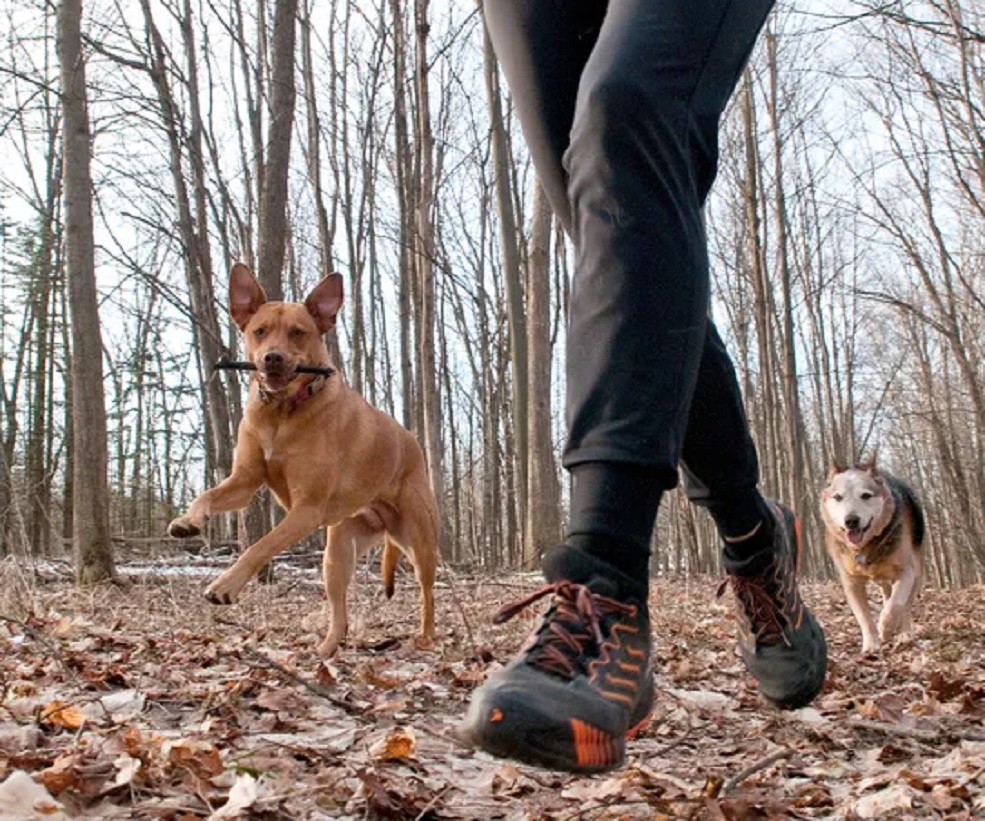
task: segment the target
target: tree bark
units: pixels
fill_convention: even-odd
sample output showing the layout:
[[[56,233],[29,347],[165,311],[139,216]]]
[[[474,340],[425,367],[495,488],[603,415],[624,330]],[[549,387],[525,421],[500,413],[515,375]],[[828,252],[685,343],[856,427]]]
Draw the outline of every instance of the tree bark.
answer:
[[[761,159],[757,140],[755,111],[750,69],[746,68],[741,90],[741,110],[745,155],[745,174],[743,194],[746,225],[747,258],[754,295],[754,313],[758,352],[760,376],[758,388],[762,395],[761,412],[750,417],[760,422],[760,434],[757,438],[761,451],[774,455],[780,453],[778,418],[781,412],[773,381],[776,368],[774,321],[775,312],[762,233],[760,173]],[[767,459],[762,463],[764,486],[774,492],[779,488],[779,474],[775,459]],[[747,404],[754,398],[746,396]]]
[[[84,585],[116,577],[110,538],[107,429],[103,387],[102,344],[95,273],[94,235],[92,210],[91,139],[87,107],[85,60],[81,46],[82,0],[63,0],[58,11],[58,49],[61,77],[62,111],[64,122],[63,153],[63,184],[66,254],[72,324],[72,344],[71,369],[74,392],[74,426],[77,434],[74,439],[74,484],[76,489],[85,489],[74,498],[73,532],[76,580]]]
[[[211,255],[209,247],[207,202],[205,196],[207,187],[202,140],[202,119],[199,104],[196,67],[197,61],[190,5],[186,2],[181,26],[186,54],[187,83],[191,113],[191,130],[185,135],[169,80],[168,52],[154,20],[149,0],[141,0],[150,46],[150,74],[155,86],[160,113],[169,141],[171,175],[191,309],[195,322],[193,328],[200,355],[200,367],[203,374],[209,374],[214,362],[227,352],[216,311]],[[229,410],[229,400],[222,380],[205,378],[203,388],[210,435],[207,439],[207,481],[215,482],[224,478],[231,471],[233,426]],[[194,210],[185,177],[183,145],[188,147],[195,193]]]
[[[540,183],[535,183],[526,283],[527,301],[526,315],[528,347],[529,412],[527,419],[528,500],[525,522],[523,564],[528,567],[536,565],[542,552],[560,539],[561,533],[559,480],[553,445],[551,390],[551,362],[552,358],[551,329],[550,278],[551,240],[553,216],[549,202]]]
[[[390,0],[393,24],[394,80],[394,110],[395,172],[399,202],[399,234],[398,238],[399,272],[398,296],[399,306],[400,372],[403,401],[402,423],[420,437],[422,431],[418,424],[416,387],[414,373],[412,304],[413,306],[413,261],[410,252],[413,234],[412,215],[414,197],[409,118],[405,87],[407,79],[407,39],[404,26],[403,5],[399,0]]]
[[[440,509],[444,501],[443,450],[441,435],[441,410],[437,370],[435,268],[435,235],[433,221],[434,199],[434,140],[431,126],[428,82],[429,72],[427,52],[429,0],[415,0],[416,49],[415,80],[417,95],[417,161],[421,172],[416,207],[415,265],[420,291],[420,344],[418,355],[425,451],[431,481]],[[440,540],[443,554],[447,555],[447,528],[442,527]]]
[[[513,418],[515,457],[511,462],[517,467],[515,513],[519,517],[524,558],[533,561],[533,545],[525,538],[528,509],[529,466],[528,429],[530,424],[527,329],[524,316],[524,290],[519,236],[511,175],[509,140],[503,114],[496,60],[487,28],[483,26],[484,72],[490,116],[490,126],[497,211],[500,223],[499,230],[503,277],[505,286],[512,372],[512,401],[510,410]]]
[[[287,222],[287,198],[296,93],[295,80],[295,35],[297,11],[297,0],[277,0],[275,12],[272,42],[272,73],[270,93],[270,117],[268,131],[268,149],[266,167],[260,199],[260,228],[257,278],[270,300],[280,301],[284,298],[283,279],[282,275],[286,240],[289,230]]]
[[[334,262],[332,248],[334,241],[334,223],[329,223],[321,178],[321,129],[318,111],[311,42],[311,8],[308,0],[305,16],[301,24],[302,68],[307,116],[307,169],[312,189],[319,244],[320,278],[334,272]]]

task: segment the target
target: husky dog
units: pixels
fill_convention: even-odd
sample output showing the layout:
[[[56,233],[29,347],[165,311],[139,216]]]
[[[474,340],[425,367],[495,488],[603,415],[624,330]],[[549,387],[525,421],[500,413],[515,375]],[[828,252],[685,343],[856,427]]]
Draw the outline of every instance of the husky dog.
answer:
[[[871,462],[848,467],[833,465],[821,495],[821,511],[825,525],[825,545],[837,568],[849,604],[862,632],[862,652],[873,652],[893,636],[911,630],[912,608],[922,582],[924,563],[925,522],[922,507],[914,492],[904,481],[876,468],[874,457]],[[877,626],[867,601],[866,584],[873,581],[882,592],[883,604]]]

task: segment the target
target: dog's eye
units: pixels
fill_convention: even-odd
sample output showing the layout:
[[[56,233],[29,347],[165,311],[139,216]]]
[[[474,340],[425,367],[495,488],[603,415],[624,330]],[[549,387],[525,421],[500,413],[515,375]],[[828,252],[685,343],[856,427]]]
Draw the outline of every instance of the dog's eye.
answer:
[[[299,339],[303,338],[306,334],[306,332],[303,328],[295,327],[290,330],[290,337],[293,339]]]
[[[863,492],[860,496],[863,501],[867,501],[873,497],[873,494],[869,492]]]
[[[263,338],[267,330],[265,326],[262,326],[254,329],[253,334],[257,339]]]
[[[843,498],[842,494],[841,494],[835,493],[837,494],[833,494],[833,498],[836,502],[840,502],[844,499]]]

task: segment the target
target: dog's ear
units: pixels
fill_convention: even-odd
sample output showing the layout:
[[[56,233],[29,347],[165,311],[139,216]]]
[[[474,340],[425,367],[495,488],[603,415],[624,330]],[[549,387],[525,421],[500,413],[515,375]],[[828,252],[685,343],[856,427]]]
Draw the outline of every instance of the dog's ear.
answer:
[[[342,276],[336,272],[327,276],[318,283],[305,300],[305,306],[309,313],[313,317],[320,332],[324,334],[335,326],[337,314],[343,302],[343,283]]]
[[[235,263],[230,271],[229,288],[229,311],[238,328],[242,331],[262,305],[267,301],[265,293],[247,266],[241,263]]]
[[[829,470],[828,476],[829,480],[839,473],[844,473],[847,469],[847,465],[837,460],[832,460]]]
[[[874,460],[870,460],[860,464],[858,468],[876,479],[880,478],[881,474]]]
[[[864,470],[874,475],[878,472],[876,467],[877,461],[878,449],[874,448],[868,461],[863,462],[859,467]]]

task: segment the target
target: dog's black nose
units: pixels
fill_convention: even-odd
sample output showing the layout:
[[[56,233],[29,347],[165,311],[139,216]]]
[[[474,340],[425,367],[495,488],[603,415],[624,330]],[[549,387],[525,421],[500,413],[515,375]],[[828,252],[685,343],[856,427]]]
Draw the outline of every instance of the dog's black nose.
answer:
[[[846,516],[844,521],[847,529],[857,529],[860,524],[860,518],[856,515],[850,515]]]
[[[284,358],[283,354],[278,351],[269,351],[264,356],[264,364],[267,366],[279,366],[283,364]]]

